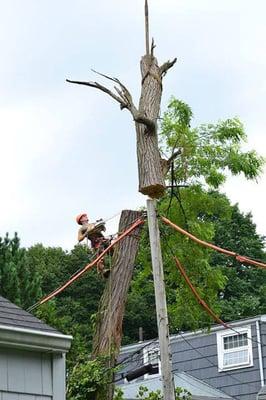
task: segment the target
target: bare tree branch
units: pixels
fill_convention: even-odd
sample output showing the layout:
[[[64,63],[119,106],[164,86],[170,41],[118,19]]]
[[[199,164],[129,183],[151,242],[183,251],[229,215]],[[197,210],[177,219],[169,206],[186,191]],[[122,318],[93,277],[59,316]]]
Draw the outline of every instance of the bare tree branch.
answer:
[[[177,59],[176,57],[174,60],[165,62],[160,68],[160,72],[161,76],[164,76],[171,67],[176,63]]]
[[[141,113],[139,111],[135,106],[133,102],[132,97],[129,91],[123,83],[117,78],[111,77],[102,73],[92,70],[95,73],[119,85],[121,87],[114,86],[115,93],[109,89],[102,85],[97,82],[74,81],[67,79],[66,82],[72,83],[89,86],[105,92],[119,103],[121,109],[128,109],[131,113],[135,122],[140,123],[145,125],[150,133],[155,132],[156,128],[156,122],[151,120]]]
[[[66,79],[67,82],[75,84],[83,85],[95,88],[100,90],[106,93],[114,99],[119,103],[120,103],[120,107],[121,109],[128,108],[128,107],[124,100],[118,96],[110,90],[104,86],[96,82],[77,81]]]

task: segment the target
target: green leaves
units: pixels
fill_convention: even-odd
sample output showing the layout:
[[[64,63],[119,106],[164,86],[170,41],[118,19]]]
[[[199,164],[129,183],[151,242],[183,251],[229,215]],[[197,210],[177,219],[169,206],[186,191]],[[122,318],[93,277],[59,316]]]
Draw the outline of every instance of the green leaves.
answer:
[[[74,367],[68,381],[67,392],[67,396],[68,400],[94,400],[96,391],[106,388],[106,384],[111,383],[112,377],[114,371],[106,368],[107,358],[102,357],[94,360],[89,360],[85,358],[81,359]]]
[[[175,161],[175,179],[177,183],[200,184],[210,188],[218,188],[226,181],[228,172],[234,175],[243,174],[248,179],[255,179],[260,175],[264,161],[254,150],[245,152],[241,149],[247,138],[243,125],[239,119],[235,118],[229,119],[213,124],[204,124],[191,129],[191,122],[193,115],[189,106],[185,103],[179,100],[172,98],[165,113],[161,124],[160,143],[162,151],[170,156],[177,148],[181,150],[181,154]]]
[[[7,233],[4,239],[0,238],[0,294],[19,306],[26,308],[33,304],[41,295],[40,281],[40,277],[35,268],[31,269],[27,256],[26,250],[20,247],[20,242],[16,232],[14,236],[11,240]]]
[[[139,391],[137,395],[137,399],[140,400],[163,400],[163,396],[161,391],[159,390],[153,391],[149,391],[148,388],[143,385],[139,386]],[[190,392],[185,389],[178,387],[175,390],[175,396],[176,400],[192,400],[192,396]],[[114,400],[124,400],[123,391],[118,387],[116,390],[115,397],[114,395]]]

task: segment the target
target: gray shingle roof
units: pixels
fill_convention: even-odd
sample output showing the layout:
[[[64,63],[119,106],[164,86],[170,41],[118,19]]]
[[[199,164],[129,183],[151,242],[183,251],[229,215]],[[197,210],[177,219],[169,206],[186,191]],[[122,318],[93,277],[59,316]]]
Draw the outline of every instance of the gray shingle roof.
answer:
[[[30,329],[45,332],[58,333],[62,333],[51,327],[29,313],[20,308],[8,300],[1,296],[0,297],[0,325],[2,325],[19,328]]]
[[[184,372],[175,372],[174,375],[175,387],[181,387],[189,391],[192,395],[192,400],[220,400],[233,399],[223,392],[196,378]],[[161,377],[152,378],[132,383],[124,384],[119,386],[124,392],[125,399],[130,400],[136,399],[136,397],[140,385],[146,386],[151,391],[162,390],[162,382]]]

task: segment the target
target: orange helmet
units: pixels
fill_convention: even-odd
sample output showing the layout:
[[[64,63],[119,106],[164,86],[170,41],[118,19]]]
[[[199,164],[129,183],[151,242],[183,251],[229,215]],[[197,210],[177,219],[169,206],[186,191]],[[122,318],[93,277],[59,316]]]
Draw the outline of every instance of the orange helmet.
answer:
[[[87,214],[86,213],[82,213],[80,214],[76,217],[76,221],[80,226],[81,224],[81,222],[80,221],[83,216],[86,216],[88,218]]]

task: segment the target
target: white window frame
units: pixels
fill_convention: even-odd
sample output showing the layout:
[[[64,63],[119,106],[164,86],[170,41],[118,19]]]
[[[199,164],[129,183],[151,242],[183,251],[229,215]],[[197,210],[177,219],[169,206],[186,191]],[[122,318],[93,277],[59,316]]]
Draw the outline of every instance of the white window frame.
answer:
[[[237,327],[235,330],[229,329],[222,331],[216,332],[217,342],[218,366],[218,372],[237,369],[250,367],[253,366],[252,340],[251,331],[251,326],[245,326],[243,327]],[[247,345],[230,349],[224,350],[224,338],[229,337],[238,336],[238,334],[244,334],[247,333]],[[224,365],[224,354],[233,353],[242,350],[248,350],[248,361],[233,364],[229,365]]]
[[[158,345],[156,343],[155,345],[151,345],[143,349],[143,359],[144,365],[149,363],[149,352],[154,351],[158,352],[158,371],[160,371],[156,374],[150,374],[148,373],[144,375],[144,379],[147,379],[161,376],[161,367],[160,354],[160,350]]]

